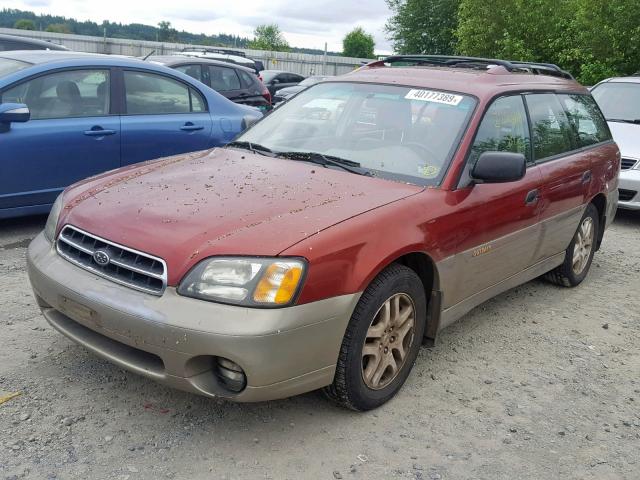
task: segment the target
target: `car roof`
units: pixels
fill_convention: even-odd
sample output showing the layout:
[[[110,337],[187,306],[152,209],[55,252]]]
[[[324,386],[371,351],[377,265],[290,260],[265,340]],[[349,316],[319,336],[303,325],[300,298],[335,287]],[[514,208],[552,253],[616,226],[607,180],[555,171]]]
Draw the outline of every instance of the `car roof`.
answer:
[[[435,89],[472,95],[481,98],[492,97],[502,92],[530,90],[562,90],[587,93],[587,89],[574,80],[525,72],[511,72],[500,66],[482,70],[455,67],[415,66],[406,67],[380,67],[360,69],[345,75],[329,80],[331,82],[357,82],[376,83],[407,86],[428,89]]]
[[[614,77],[604,80],[599,83],[640,83],[640,75],[631,75],[633,76],[623,77]]]
[[[235,68],[249,73],[254,74],[254,70],[239,64],[208,58],[188,55],[183,55],[175,54],[177,55],[151,56],[146,59],[166,66],[172,66],[184,64],[209,64],[229,68]]]
[[[54,49],[58,49],[61,51],[68,51],[68,49],[61,45],[48,41],[27,37],[15,35],[0,34],[0,40],[5,40],[14,42],[18,42],[31,45],[40,46],[44,48]]]

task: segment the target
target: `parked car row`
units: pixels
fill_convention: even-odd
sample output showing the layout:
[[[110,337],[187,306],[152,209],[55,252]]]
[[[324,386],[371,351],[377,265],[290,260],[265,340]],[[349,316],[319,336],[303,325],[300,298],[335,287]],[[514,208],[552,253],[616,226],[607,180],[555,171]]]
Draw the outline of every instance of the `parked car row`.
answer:
[[[31,243],[28,253],[29,278],[43,315],[56,330],[115,364],[171,386],[205,395],[239,401],[271,400],[319,389],[347,409],[370,410],[390,400],[405,383],[423,343],[433,344],[439,331],[494,295],[541,275],[564,288],[583,282],[617,208],[620,153],[603,116],[589,91],[556,66],[497,60],[422,56],[418,65],[391,66],[377,61],[354,73],[320,82],[295,95],[223,148],[132,166],[80,182],[62,192],[55,202],[43,233]],[[102,63],[91,68],[110,71],[109,102],[96,91],[105,74],[91,76],[91,88],[80,88],[83,107],[92,112],[112,106],[123,123],[128,117],[129,95],[137,112],[147,102],[186,107],[175,95],[147,95],[139,74],[177,76],[187,92],[203,92],[204,86],[192,78],[157,65],[114,59],[113,70]],[[205,100],[228,109],[233,105],[212,92]],[[42,102],[44,108],[65,109],[56,99]],[[228,114],[229,125],[240,126],[242,115]],[[188,94],[188,105],[203,105]],[[72,89],[64,82],[58,96]]]

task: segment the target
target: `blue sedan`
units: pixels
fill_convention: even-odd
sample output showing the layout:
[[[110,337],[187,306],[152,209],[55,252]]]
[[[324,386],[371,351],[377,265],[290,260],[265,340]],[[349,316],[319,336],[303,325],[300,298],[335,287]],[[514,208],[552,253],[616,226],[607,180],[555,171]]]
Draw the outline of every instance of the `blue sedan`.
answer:
[[[38,51],[0,52],[0,218],[46,213],[59,193],[67,186],[81,179],[106,171],[141,161],[220,146],[229,142],[248,125],[261,116],[257,109],[233,103],[205,85],[182,73],[156,64],[122,57],[70,52]]]

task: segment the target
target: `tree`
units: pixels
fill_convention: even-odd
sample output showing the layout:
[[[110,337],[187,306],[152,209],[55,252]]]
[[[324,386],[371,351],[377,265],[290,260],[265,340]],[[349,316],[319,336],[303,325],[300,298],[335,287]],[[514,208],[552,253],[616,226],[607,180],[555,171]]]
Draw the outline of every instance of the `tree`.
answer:
[[[52,23],[47,26],[45,30],[46,32],[59,33],[69,34],[73,32],[72,31],[68,24],[64,23]]]
[[[36,26],[33,20],[29,19],[18,19],[14,24],[13,28],[17,29],[28,30],[36,30]]]
[[[172,27],[170,22],[166,21],[162,21],[158,23],[158,40],[164,42],[178,42],[178,34],[177,30]]]
[[[455,32],[458,21],[458,11],[460,0],[385,0],[393,13],[385,27],[396,53],[405,54],[426,54],[449,55],[454,54],[456,42]]]
[[[250,41],[248,47],[252,49],[261,50],[281,51],[285,52],[290,51],[289,45],[277,24],[269,24],[267,25],[259,25],[254,31],[254,39]]]
[[[374,58],[374,50],[375,44],[373,36],[365,32],[361,27],[357,27],[346,35],[343,40],[343,56],[361,58]]]

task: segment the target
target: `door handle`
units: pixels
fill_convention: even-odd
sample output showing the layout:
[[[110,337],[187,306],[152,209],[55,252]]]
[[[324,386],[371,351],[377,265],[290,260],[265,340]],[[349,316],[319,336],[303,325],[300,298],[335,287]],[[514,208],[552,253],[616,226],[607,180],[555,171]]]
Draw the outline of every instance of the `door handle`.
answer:
[[[582,183],[588,183],[591,181],[592,177],[592,172],[589,170],[583,173],[582,179]]]
[[[205,126],[201,126],[195,125],[194,124],[190,122],[186,122],[180,129],[183,131],[194,131],[203,130]]]
[[[91,136],[95,137],[102,136],[112,135],[116,134],[116,130],[104,129],[102,127],[96,126],[90,129],[83,132],[85,136]]]
[[[528,192],[525,198],[525,204],[528,205],[532,205],[536,203],[539,199],[539,190],[535,189]]]

